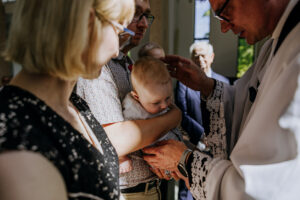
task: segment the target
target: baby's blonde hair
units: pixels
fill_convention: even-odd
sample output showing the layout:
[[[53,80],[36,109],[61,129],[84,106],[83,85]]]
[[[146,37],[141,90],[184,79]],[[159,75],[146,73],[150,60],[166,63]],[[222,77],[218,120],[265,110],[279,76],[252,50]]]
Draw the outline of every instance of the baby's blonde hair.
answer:
[[[94,66],[92,64],[95,60],[97,52],[93,44],[102,39],[102,28],[104,24],[109,22],[106,20],[117,21],[123,24],[127,24],[132,19],[134,12],[134,0],[20,0],[16,3],[6,48],[3,54],[6,60],[20,63],[26,71],[33,73],[53,75],[65,80],[74,80],[81,76],[91,73]],[[106,19],[95,19],[90,32],[88,31],[90,14],[93,10],[98,13]],[[87,66],[83,63],[82,54],[88,48],[87,57],[88,62]]]
[[[166,66],[161,60],[146,56],[139,59],[133,66],[132,72],[131,75],[131,79],[133,88],[136,89],[137,86],[142,86],[144,87],[150,84],[158,84],[162,85],[170,83],[171,79],[171,77],[168,71]]]

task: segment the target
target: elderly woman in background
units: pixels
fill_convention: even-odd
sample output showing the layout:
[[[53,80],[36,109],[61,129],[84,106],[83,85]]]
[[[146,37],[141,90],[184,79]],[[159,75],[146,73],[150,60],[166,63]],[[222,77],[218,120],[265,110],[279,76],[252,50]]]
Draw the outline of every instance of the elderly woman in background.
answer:
[[[91,112],[84,100],[72,93],[73,88],[79,75],[91,79],[99,76],[102,66],[112,57],[117,55],[119,49],[118,34],[124,30],[123,25],[127,25],[133,17],[134,11],[134,0],[128,0],[31,0],[17,1],[6,49],[4,55],[7,60],[19,63],[23,66],[22,71],[6,86],[0,92],[0,199],[28,200],[41,199],[45,200],[76,199],[119,199],[118,176],[118,158],[115,150],[104,131]]]

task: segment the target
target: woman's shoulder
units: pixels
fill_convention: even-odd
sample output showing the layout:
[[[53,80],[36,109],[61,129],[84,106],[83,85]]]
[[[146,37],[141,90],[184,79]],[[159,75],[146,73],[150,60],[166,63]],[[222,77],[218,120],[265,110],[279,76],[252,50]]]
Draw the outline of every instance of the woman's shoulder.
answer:
[[[0,105],[1,111],[6,108],[12,110],[26,108],[25,104],[27,105],[31,105],[35,106],[42,102],[41,100],[31,93],[19,87],[11,85],[7,85],[9,86],[5,86],[0,89]]]
[[[0,176],[0,185],[5,185],[7,189],[2,191],[0,195],[0,199],[9,196],[14,196],[14,194],[23,194],[23,199],[33,199],[39,197],[39,199],[67,199],[67,193],[65,185],[63,178],[55,166],[50,162],[45,157],[38,153],[26,151],[12,151],[0,154],[0,169],[1,167]],[[31,180],[30,184],[26,183],[29,179]],[[34,194],[31,192],[35,190]]]
[[[7,126],[12,125],[19,126],[24,123],[28,122],[29,120],[33,122],[35,121],[33,120],[28,119],[33,116],[37,109],[42,109],[41,110],[45,109],[45,105],[40,103],[42,102],[37,98],[32,95],[28,92],[20,88],[13,86],[6,86],[1,89],[0,94],[0,123],[3,128],[4,124]]]
[[[0,115],[8,115],[8,118],[12,118],[23,117],[27,118],[26,115],[33,114],[39,110],[43,110],[42,111],[46,110],[47,106],[44,102],[31,93],[23,89],[16,86],[4,86],[0,91]],[[3,116],[0,120],[4,120]]]
[[[0,92],[0,151],[11,150],[31,150],[35,151],[37,147],[38,148],[42,146],[48,146],[52,144],[49,140],[50,134],[47,134],[48,129],[47,128],[52,126],[53,131],[54,130],[53,121],[59,120],[59,118],[43,101],[39,99],[29,92],[17,87],[13,86],[5,86]]]

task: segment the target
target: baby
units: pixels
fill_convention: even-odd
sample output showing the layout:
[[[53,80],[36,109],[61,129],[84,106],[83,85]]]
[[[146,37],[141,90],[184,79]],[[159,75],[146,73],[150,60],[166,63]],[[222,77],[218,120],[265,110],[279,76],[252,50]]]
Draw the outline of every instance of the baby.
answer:
[[[141,57],[133,66],[131,74],[131,79],[133,90],[129,93],[128,93],[123,101],[123,112],[125,120],[144,119],[151,118],[167,112],[173,101],[172,86],[171,78],[165,64],[160,60],[150,57]],[[141,169],[141,161],[145,165],[142,170],[149,170],[149,167],[143,159],[141,151],[139,151],[119,158],[121,175],[128,172]],[[178,140],[183,140],[180,132],[177,128],[168,132],[166,135],[159,139],[159,141],[171,139]],[[144,181],[142,177],[140,177],[140,181]],[[144,177],[145,180],[150,177]]]

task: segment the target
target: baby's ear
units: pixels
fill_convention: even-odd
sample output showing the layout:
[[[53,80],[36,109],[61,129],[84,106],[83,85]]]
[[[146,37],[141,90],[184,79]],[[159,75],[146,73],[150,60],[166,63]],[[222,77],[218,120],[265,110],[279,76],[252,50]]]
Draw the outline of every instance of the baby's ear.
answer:
[[[138,101],[139,101],[139,97],[137,93],[135,91],[131,91],[131,94],[134,99]]]

